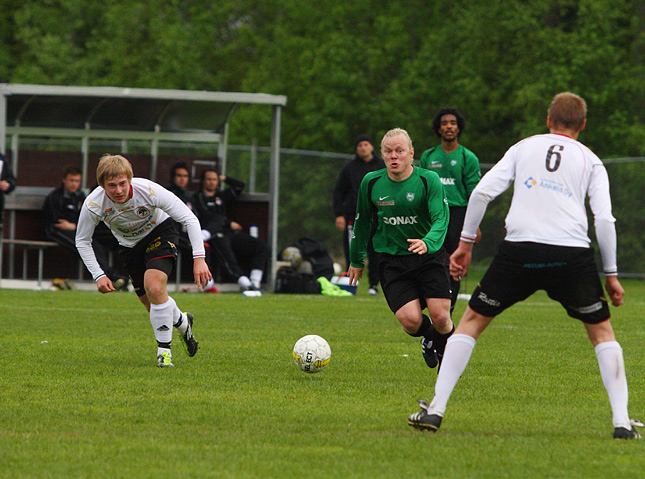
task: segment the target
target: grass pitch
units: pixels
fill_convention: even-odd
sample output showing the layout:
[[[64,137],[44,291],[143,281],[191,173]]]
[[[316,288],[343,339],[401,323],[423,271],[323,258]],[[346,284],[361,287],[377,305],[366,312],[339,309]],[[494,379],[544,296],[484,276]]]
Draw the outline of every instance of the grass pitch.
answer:
[[[479,340],[470,362],[451,399],[439,434],[422,433],[407,426],[406,417],[417,410],[416,398],[431,399],[437,371],[425,367],[417,340],[404,334],[382,297],[370,297],[360,288],[357,297],[343,298],[267,294],[260,298],[245,298],[240,295],[172,294],[181,308],[195,313],[194,332],[202,347],[195,358],[185,356],[175,332],[173,355],[175,368],[156,368],[156,346],[147,314],[133,294],[0,290],[3,330],[0,337],[0,478],[379,478],[428,477],[457,478],[598,478],[639,476],[645,466],[645,441],[613,441],[610,408],[593,351],[579,322],[567,317],[562,308],[540,292],[497,318]],[[625,281],[627,305],[612,309],[614,327],[624,352],[630,391],[630,412],[633,418],[645,419],[645,354],[645,282]],[[325,371],[311,375],[300,372],[291,359],[292,345],[304,334],[318,334],[330,341],[333,359]],[[458,319],[466,304],[460,300],[455,315]]]

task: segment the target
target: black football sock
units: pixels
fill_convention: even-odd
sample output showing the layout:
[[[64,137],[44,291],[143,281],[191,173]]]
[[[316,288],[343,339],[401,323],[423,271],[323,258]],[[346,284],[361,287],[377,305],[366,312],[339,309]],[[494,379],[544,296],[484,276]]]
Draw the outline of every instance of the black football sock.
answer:
[[[455,307],[457,300],[460,288],[460,281],[456,281],[451,277],[450,276],[451,298],[450,312],[451,316]]]
[[[416,337],[424,337],[427,339],[432,341],[436,333],[435,332],[434,328],[430,319],[427,315],[423,314],[422,317],[422,321],[421,325],[418,330],[414,333],[407,333],[411,336]]]
[[[455,329],[454,324],[450,332],[443,334],[436,332],[435,334],[434,347],[437,352],[438,356],[442,357],[445,350],[446,344],[450,336],[454,333]]]

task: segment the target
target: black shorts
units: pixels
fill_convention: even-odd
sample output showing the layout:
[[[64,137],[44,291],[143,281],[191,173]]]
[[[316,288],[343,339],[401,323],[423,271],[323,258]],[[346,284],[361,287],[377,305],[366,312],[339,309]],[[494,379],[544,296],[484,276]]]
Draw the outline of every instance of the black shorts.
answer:
[[[383,292],[390,308],[394,312],[398,311],[404,305],[416,299],[420,301],[422,310],[427,306],[425,298],[440,298],[451,299],[451,293],[448,268],[445,258],[445,250],[442,248],[433,254],[417,255],[419,254],[399,255],[381,254],[381,259],[379,263],[379,277]]]
[[[469,305],[477,313],[491,317],[497,315],[517,302],[524,300],[538,290],[545,290],[550,298],[561,303],[569,316],[590,324],[599,323],[609,318],[610,314],[596,267],[593,248],[570,247],[558,246],[527,242],[510,242],[504,241],[500,245],[492,263],[472,295]]]
[[[119,253],[129,275],[136,293],[139,297],[145,295],[144,282],[144,275],[146,270],[151,269],[159,270],[170,276],[176,264],[177,252],[177,234],[171,219],[169,218],[156,227],[145,237],[132,248],[121,247]]]

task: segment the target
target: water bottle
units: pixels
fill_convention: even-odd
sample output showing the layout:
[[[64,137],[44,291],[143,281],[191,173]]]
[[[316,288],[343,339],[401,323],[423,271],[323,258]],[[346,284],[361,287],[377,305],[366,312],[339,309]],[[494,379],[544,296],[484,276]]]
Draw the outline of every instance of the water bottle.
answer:
[[[258,238],[259,234],[259,232],[258,228],[256,224],[252,224],[249,228],[249,234],[251,237]]]

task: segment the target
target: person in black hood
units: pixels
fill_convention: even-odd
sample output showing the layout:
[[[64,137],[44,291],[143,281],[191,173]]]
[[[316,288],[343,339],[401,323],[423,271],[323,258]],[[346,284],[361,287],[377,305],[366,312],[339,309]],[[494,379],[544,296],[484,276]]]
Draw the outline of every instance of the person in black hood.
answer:
[[[364,176],[369,172],[385,168],[383,160],[374,153],[373,143],[368,135],[360,135],[353,141],[356,155],[354,159],[344,165],[340,172],[333,191],[333,206],[335,217],[335,227],[343,233],[343,243],[346,265],[347,269],[350,263],[349,258],[349,243],[354,223],[359,186]],[[369,295],[377,295],[379,254],[374,251],[370,239],[367,250],[368,265]]]

